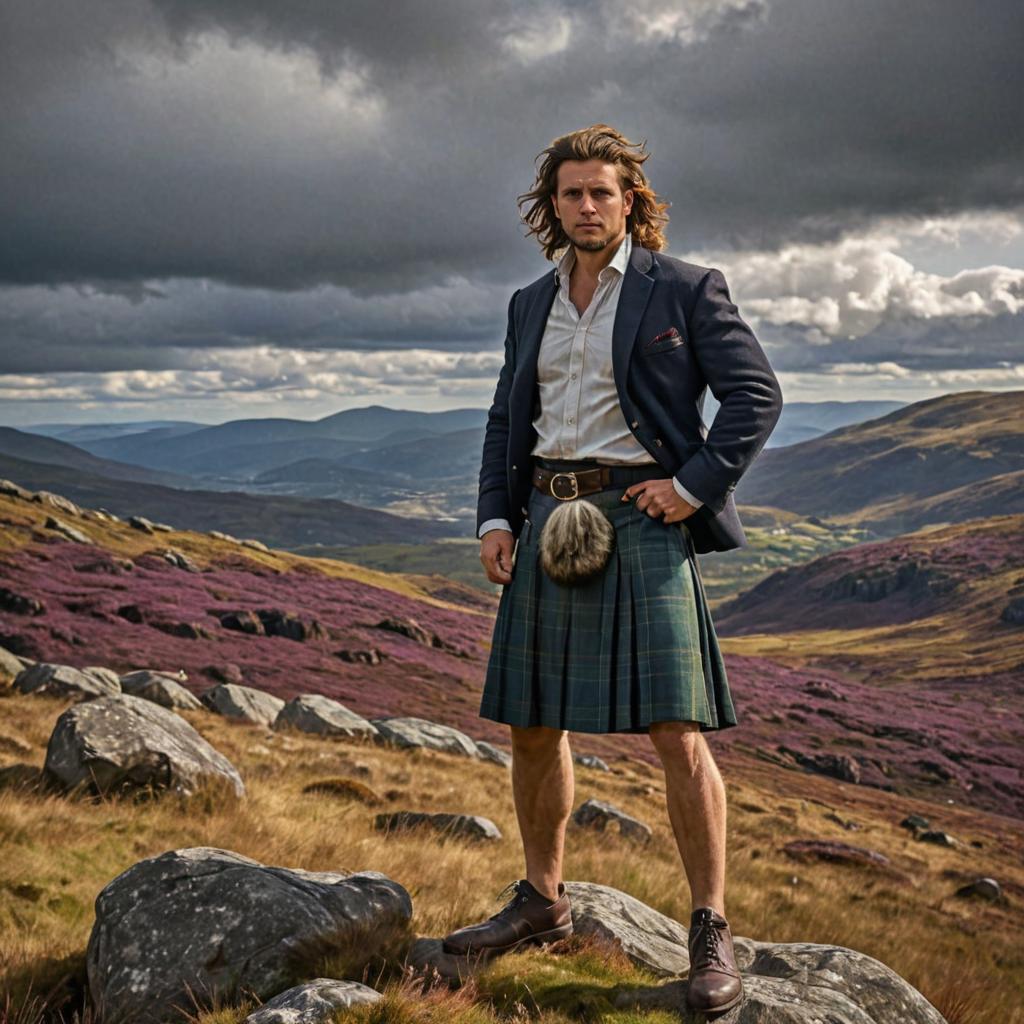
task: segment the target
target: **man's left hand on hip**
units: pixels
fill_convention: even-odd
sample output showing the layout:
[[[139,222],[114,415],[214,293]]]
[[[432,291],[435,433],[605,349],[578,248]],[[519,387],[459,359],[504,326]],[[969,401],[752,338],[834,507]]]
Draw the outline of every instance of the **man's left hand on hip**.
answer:
[[[656,478],[651,480],[639,481],[626,488],[622,497],[623,502],[636,496],[636,507],[654,518],[662,517],[664,522],[669,523],[682,521],[698,510],[678,494],[674,486],[671,478]]]

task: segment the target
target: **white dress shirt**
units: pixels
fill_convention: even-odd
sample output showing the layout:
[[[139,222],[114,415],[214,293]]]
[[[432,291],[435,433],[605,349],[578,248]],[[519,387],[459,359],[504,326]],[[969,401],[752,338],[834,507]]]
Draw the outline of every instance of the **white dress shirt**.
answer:
[[[604,465],[659,465],[630,431],[622,412],[615,383],[612,360],[612,332],[622,283],[632,251],[632,236],[627,232],[610,262],[599,273],[597,287],[588,306],[581,315],[570,298],[570,276],[576,257],[571,244],[558,262],[556,273],[558,292],[548,317],[537,358],[537,380],[540,400],[539,413],[532,422],[538,436],[531,454],[554,459],[593,459]],[[498,518],[485,521],[478,532],[479,538],[492,529],[512,530],[507,520]],[[703,503],[672,478],[676,491],[689,503],[698,507]]]

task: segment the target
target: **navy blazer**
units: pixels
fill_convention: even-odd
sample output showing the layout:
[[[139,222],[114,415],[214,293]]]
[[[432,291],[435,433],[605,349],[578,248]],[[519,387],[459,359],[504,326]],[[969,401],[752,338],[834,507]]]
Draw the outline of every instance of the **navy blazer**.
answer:
[[[613,328],[612,353],[614,377],[624,418],[637,440],[663,468],[704,504],[686,520],[697,552],[723,551],[747,545],[733,498],[733,489],[764,446],[780,415],[783,406],[781,388],[756,337],[732,303],[725,279],[720,270],[686,262],[635,244],[622,284]],[[536,372],[539,348],[557,288],[554,268],[513,295],[509,303],[504,362],[488,414],[479,479],[477,531],[486,519],[506,518],[517,538],[525,520],[532,475],[532,450],[538,437],[532,425],[539,409]],[[700,414],[706,387],[721,404],[709,431]]]

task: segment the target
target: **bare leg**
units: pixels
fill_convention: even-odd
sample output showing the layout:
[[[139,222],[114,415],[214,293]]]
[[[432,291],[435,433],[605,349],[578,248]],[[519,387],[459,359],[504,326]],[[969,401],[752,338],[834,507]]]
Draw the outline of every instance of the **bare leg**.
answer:
[[[541,726],[526,728],[511,726],[513,760],[512,769],[513,791],[518,821],[523,842],[526,864],[526,878],[538,891],[554,901],[561,881],[565,832],[574,799],[574,773],[567,731]]]
[[[668,812],[691,892],[692,908],[709,906],[725,917],[726,791],[711,752],[696,722],[660,722],[651,724],[649,732],[665,771]]]

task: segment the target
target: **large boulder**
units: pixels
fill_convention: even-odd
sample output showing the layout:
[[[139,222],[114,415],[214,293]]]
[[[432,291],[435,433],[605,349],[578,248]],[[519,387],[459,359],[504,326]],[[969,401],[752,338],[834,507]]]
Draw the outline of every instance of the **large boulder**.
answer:
[[[87,700],[102,696],[114,695],[121,692],[119,677],[111,670],[101,667],[78,669],[71,666],[51,663],[38,662],[21,671],[14,679],[14,687],[23,693]]]
[[[13,681],[26,667],[22,659],[5,648],[0,647],[0,680]]]
[[[177,708],[189,710],[200,710],[203,706],[199,699],[187,689],[172,675],[152,670],[137,670],[120,676],[120,681],[123,692],[148,700],[167,708]]]
[[[200,700],[210,709],[225,716],[244,720],[263,726],[272,726],[285,703],[282,699],[258,689],[231,683],[221,683],[202,692]]]
[[[228,850],[202,847],[173,850],[137,863],[107,884],[95,899],[95,923],[86,950],[88,985],[95,1012],[105,1024],[156,1024],[181,1019],[178,1009],[196,1011],[189,990],[200,1000],[237,999],[245,990],[263,999],[277,995],[311,969],[318,942],[339,943],[348,939],[365,945],[397,928],[405,928],[412,915],[411,897],[401,885],[375,870],[355,873],[317,872],[268,865]]]
[[[293,699],[282,707],[273,724],[275,730],[290,727],[305,732],[323,735],[354,737],[377,737],[377,729],[372,723],[337,701],[319,694],[304,694]]]
[[[618,827],[620,835],[637,842],[646,843],[652,838],[652,830],[649,825],[633,817],[611,803],[594,798],[590,798],[577,809],[573,816],[574,823],[581,827],[603,832],[607,831],[608,825],[614,822]]]
[[[459,813],[443,812],[430,813],[401,810],[378,814],[375,819],[374,826],[377,830],[400,833],[409,829],[431,828],[446,837],[464,838],[474,841],[487,840],[492,841],[501,839],[502,835],[496,824],[486,817]]]
[[[475,742],[464,733],[452,727],[415,717],[392,717],[370,720],[379,732],[381,742],[391,742],[401,748],[421,747],[469,756],[475,758],[482,758]]]
[[[246,795],[244,785],[232,762],[211,746],[184,718],[159,705],[129,694],[118,694],[80,703],[66,710],[58,719],[48,743],[44,769],[48,776],[69,791],[83,786],[94,792],[121,792],[150,787],[156,791],[167,790],[190,796],[204,784],[219,783],[239,797]]]

